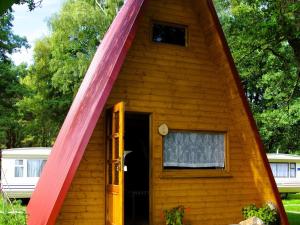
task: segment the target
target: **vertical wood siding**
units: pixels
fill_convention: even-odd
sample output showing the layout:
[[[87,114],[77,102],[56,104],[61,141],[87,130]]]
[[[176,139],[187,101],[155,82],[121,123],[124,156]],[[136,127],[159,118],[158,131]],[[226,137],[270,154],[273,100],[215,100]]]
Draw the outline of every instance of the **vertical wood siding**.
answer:
[[[181,205],[192,208],[186,215],[186,219],[192,224],[220,225],[240,222],[241,218],[241,207],[254,202],[259,205],[267,201],[275,201],[267,173],[245,111],[227,61],[224,52],[219,48],[220,44],[208,19],[205,5],[195,6],[192,0],[151,0],[140,23],[136,38],[129,52],[106,106],[110,106],[120,101],[126,101],[126,111],[146,112],[151,113],[151,172],[151,211],[152,225],[163,224],[161,216],[163,209]],[[173,179],[162,174],[162,137],[157,133],[158,125],[165,123],[172,129],[214,131],[227,131],[230,176],[220,177],[186,177]],[[94,224],[105,225],[105,133],[102,119],[100,119],[90,142],[57,221],[61,225]],[[151,43],[151,20],[182,24],[188,26],[188,47]]]

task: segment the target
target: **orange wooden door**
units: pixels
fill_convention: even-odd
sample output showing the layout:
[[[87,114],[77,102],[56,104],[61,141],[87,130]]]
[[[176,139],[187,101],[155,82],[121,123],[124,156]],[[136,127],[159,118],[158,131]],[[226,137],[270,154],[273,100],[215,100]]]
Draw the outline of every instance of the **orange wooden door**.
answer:
[[[123,102],[120,102],[113,107],[108,118],[107,131],[107,143],[107,175],[106,198],[106,217],[107,225],[124,225],[124,172],[123,168],[124,140],[124,113],[125,111]]]

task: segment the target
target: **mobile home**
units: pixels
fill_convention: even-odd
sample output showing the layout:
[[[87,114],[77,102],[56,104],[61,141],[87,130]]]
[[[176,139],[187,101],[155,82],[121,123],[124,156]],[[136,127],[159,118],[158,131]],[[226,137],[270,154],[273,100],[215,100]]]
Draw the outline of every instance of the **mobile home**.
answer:
[[[271,154],[267,154],[268,159],[270,163],[272,171],[278,188],[280,193],[295,193],[300,192],[300,155],[283,154],[269,153]]]
[[[3,149],[1,152],[2,155],[1,160],[1,189],[5,197],[12,198],[30,198],[32,193],[34,190],[40,176],[41,172],[51,150],[51,148],[39,147],[32,147],[30,148],[25,148]]]
[[[124,225],[155,225],[164,224],[162,214],[163,210],[182,205],[192,210],[184,216],[186,220],[193,225],[223,225],[237,223],[242,220],[241,208],[252,203],[260,205],[270,201],[277,205],[283,225],[288,223],[274,179],[236,70],[212,3],[206,0],[127,0],[115,19],[100,45],[88,70],[57,138],[40,180],[27,208],[29,225],[75,224]]]

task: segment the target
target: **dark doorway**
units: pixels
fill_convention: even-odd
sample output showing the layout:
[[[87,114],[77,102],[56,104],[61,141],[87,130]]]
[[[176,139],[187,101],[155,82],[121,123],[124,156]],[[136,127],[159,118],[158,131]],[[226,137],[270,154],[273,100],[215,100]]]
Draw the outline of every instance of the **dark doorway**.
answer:
[[[125,192],[124,190],[125,204],[125,225],[149,225],[149,121],[149,114],[125,113],[125,150],[127,154],[125,158],[125,167],[124,178]],[[132,151],[129,153],[126,151]]]

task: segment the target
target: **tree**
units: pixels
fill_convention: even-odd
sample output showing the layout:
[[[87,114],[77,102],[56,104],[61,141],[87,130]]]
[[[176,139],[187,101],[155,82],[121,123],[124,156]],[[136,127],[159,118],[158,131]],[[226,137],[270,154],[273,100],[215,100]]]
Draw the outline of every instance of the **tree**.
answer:
[[[27,66],[23,65],[16,67],[11,61],[8,55],[19,49],[23,46],[27,46],[26,38],[22,38],[12,33],[12,23],[13,18],[12,13],[8,12],[0,17],[0,148],[6,147],[7,148],[15,147],[19,145],[21,137],[21,135],[18,123],[18,115],[17,110],[15,106],[16,102],[21,98],[24,93],[24,90],[18,81],[25,75],[26,67]]]
[[[50,24],[52,32],[50,39],[51,51],[52,58],[51,59],[49,65],[52,75],[52,84],[61,91],[71,96],[75,95],[83,77],[96,50],[103,36],[111,22],[103,12],[93,4],[80,0],[73,0],[67,2],[63,7],[60,13],[52,17]]]
[[[0,63],[4,62],[8,62],[10,61],[8,55],[16,51],[22,47],[23,46],[28,47],[28,45],[26,39],[17,35],[13,34],[12,29],[12,24],[13,16],[11,12],[6,13],[0,17]]]
[[[51,34],[37,42],[34,49],[34,64],[30,67],[28,75],[22,80],[22,84],[27,88],[28,94],[21,100],[17,104],[21,113],[23,118],[21,122],[26,132],[26,136],[23,141],[23,145],[34,145],[51,146],[64,119],[72,101],[80,85],[86,71],[97,48],[117,11],[120,1],[109,1],[100,8],[91,0],[68,0],[64,5],[59,13],[55,15],[50,19],[49,24]]]
[[[49,69],[49,65],[51,58],[51,46],[47,37],[39,41],[35,44],[35,52],[34,57],[35,61],[34,65],[30,67],[26,76],[26,77],[21,80],[21,84],[26,88],[27,94],[23,96],[23,98],[17,102],[17,105],[21,118],[19,122],[25,134],[22,141],[22,145],[27,146],[51,146],[57,133],[59,126],[63,120],[70,102],[70,96],[65,95],[57,89],[53,87],[51,79],[52,75]]]
[[[279,150],[285,152],[293,152],[300,148],[300,142],[299,138],[300,132],[300,91],[299,87],[300,81],[300,2],[296,0],[215,0],[218,13],[236,64],[242,79],[245,91],[249,101],[265,145],[268,151],[274,151]]]
[[[0,63],[0,90],[1,88],[0,97],[0,148],[11,148],[20,146],[23,133],[20,126],[18,122],[19,118],[18,109],[17,111],[16,102],[24,96],[25,89],[20,85],[19,80],[21,77],[25,76],[26,72],[26,65],[15,66],[11,63]]]
[[[13,4],[27,4],[30,11],[32,10],[41,4],[42,0],[35,1],[33,0],[4,0],[0,2],[0,16],[2,15],[10,9]]]

